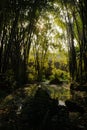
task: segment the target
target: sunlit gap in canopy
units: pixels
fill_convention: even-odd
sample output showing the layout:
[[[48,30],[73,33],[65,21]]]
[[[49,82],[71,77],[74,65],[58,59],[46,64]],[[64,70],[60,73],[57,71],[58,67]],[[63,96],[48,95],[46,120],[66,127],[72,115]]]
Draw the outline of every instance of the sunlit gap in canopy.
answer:
[[[38,35],[41,40],[41,37],[43,41],[43,37],[46,37],[48,44],[47,42],[48,46],[48,51],[49,49],[50,53],[57,53],[59,49],[58,47],[59,45],[63,47],[62,48],[66,51],[68,50],[67,47],[67,42],[65,38],[66,36],[66,31],[65,29],[61,27],[61,23],[58,24],[57,20],[60,19],[55,15],[56,14],[48,11],[46,13],[45,11],[45,16],[43,12],[42,15],[40,15],[38,20],[37,21],[35,25],[35,28],[36,32],[34,32],[33,40],[31,46],[33,46],[37,43],[35,42],[39,42],[37,40]],[[54,4],[55,8],[58,8],[58,4],[54,3],[56,4]],[[52,47],[52,46],[56,46],[57,47]],[[62,11],[61,14],[62,15],[63,15]],[[64,17],[62,18],[63,20],[64,18]],[[64,20],[62,21],[65,22]],[[44,44],[46,44],[45,42]],[[37,46],[39,45],[35,45]],[[37,48],[39,47],[35,47]]]

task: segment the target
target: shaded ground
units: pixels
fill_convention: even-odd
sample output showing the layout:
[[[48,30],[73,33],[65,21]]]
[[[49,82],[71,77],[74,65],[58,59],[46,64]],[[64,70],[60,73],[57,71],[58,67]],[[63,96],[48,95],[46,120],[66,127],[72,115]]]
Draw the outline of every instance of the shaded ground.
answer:
[[[75,112],[71,111],[73,112],[68,111],[67,107],[62,104],[58,101],[61,100],[61,101],[64,100],[64,101],[70,98],[69,87],[66,85],[62,86],[62,88],[58,86],[54,85],[45,85],[39,84],[39,89],[36,84],[32,85],[26,85],[25,87],[15,90],[14,93],[9,94],[4,97],[0,100],[0,130],[4,130],[2,129],[9,130],[50,130],[48,129],[53,130],[74,130],[75,128],[79,130],[87,130],[87,114],[86,107],[87,109],[86,96],[86,92],[76,92],[71,99],[71,100],[79,102],[79,104],[85,108],[85,113],[81,115],[82,114],[77,111]],[[43,90],[40,90],[41,86],[43,86],[42,89]],[[60,106],[60,104],[62,105],[64,106]]]

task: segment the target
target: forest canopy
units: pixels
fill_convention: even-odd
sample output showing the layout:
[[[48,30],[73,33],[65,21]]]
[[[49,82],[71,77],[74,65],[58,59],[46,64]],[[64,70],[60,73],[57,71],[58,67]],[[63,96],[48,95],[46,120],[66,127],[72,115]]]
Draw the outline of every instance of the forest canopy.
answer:
[[[64,73],[59,71],[65,71],[68,73],[67,71],[69,70],[71,79],[78,82],[83,83],[87,82],[87,12],[87,1],[85,0],[5,0],[1,0],[0,3],[0,75],[5,75],[5,80],[15,84],[23,84],[27,82],[29,77],[29,75],[31,81],[32,79],[32,75],[30,76],[30,73],[31,75],[30,70],[32,69],[33,76],[37,76],[35,80],[42,80],[44,76],[45,78],[49,78],[49,73],[46,72],[49,71],[50,67],[53,68],[53,66],[57,61],[60,67],[58,69],[63,69],[58,71],[58,73]],[[61,68],[61,64],[65,64],[62,66]],[[53,59],[52,55],[54,55]],[[30,65],[31,62],[31,67]]]

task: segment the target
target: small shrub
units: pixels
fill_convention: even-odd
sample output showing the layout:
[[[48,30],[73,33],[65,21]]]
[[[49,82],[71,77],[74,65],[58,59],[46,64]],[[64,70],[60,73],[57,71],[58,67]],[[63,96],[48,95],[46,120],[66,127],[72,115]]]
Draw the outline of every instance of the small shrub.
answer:
[[[68,81],[69,80],[69,76],[68,72],[58,69],[53,69],[52,74],[50,77],[50,80],[51,82],[54,81],[54,83],[60,83],[64,81]]]
[[[36,81],[35,80],[35,78],[33,74],[29,73],[28,77],[29,81],[30,82]]]

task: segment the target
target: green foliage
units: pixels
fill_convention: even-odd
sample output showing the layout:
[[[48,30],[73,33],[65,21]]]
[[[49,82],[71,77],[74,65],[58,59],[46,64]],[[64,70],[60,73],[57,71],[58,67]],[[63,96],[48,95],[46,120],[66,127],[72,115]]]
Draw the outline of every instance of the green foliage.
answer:
[[[51,74],[50,79],[51,81],[55,79],[55,80],[62,81],[68,81],[69,79],[69,73],[60,69],[58,69],[54,68],[52,71],[52,76]]]
[[[31,82],[35,80],[35,79],[34,75],[30,73],[29,75],[28,73],[28,80]]]
[[[28,73],[28,78],[29,82],[31,82],[36,81],[37,77],[37,73],[33,65],[31,66],[29,66]],[[33,64],[34,64],[34,63],[33,62]]]

